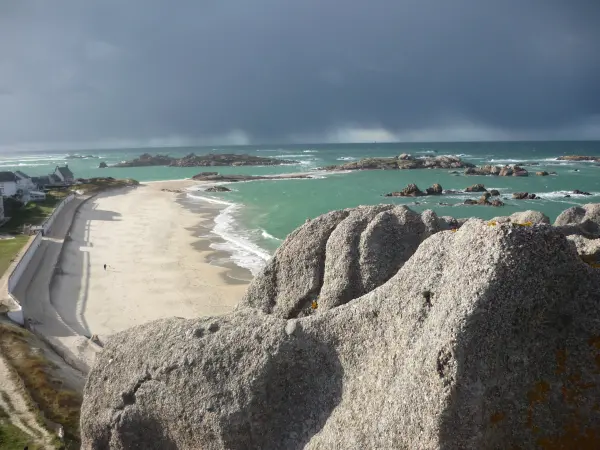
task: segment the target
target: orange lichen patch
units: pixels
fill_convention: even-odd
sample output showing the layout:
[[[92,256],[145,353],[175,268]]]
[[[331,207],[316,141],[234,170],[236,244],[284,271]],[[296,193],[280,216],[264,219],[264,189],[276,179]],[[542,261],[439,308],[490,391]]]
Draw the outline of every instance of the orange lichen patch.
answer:
[[[459,230],[456,228],[454,228],[449,231],[453,232],[457,232]]]
[[[577,404],[582,396],[584,390],[592,388],[596,386],[596,383],[586,383],[582,382],[580,374],[576,374],[568,377],[566,383],[563,382],[561,389],[564,401],[569,404]]]
[[[556,351],[556,352],[557,365],[556,374],[564,374],[566,371],[566,364],[567,354],[565,349],[560,349]]]
[[[529,227],[533,226],[533,222],[529,221],[522,223],[513,222],[513,225],[523,227]]]
[[[312,301],[311,306],[312,309],[315,310],[318,308],[318,304],[317,301]]]
[[[496,226],[497,224],[498,223],[494,220],[492,220],[488,222],[488,226]]]
[[[589,265],[593,268],[600,268],[600,263],[590,263]]]
[[[599,350],[600,350],[600,336],[593,336],[587,340],[589,345],[594,347]]]
[[[492,424],[496,424],[502,421],[505,417],[505,413],[501,412],[497,412],[491,415],[490,421]]]
[[[540,447],[545,450],[568,450],[572,449],[585,450],[596,450],[599,448],[600,436],[600,430],[588,428],[581,430],[577,424],[573,423],[565,426],[565,433],[559,436],[548,438],[540,438],[537,442]]]
[[[550,390],[550,386],[547,382],[542,380],[536,383],[533,389],[529,391],[527,395],[529,403],[528,412],[527,423],[527,427],[531,429],[535,432],[538,432],[538,427],[534,425],[533,420],[534,407],[538,404],[544,403],[547,399],[548,394]]]

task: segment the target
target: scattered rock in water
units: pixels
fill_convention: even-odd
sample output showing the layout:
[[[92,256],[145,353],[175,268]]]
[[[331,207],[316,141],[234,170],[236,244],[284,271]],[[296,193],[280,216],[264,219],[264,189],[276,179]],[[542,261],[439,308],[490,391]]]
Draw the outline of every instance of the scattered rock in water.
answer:
[[[549,172],[549,175],[557,175],[557,172],[556,171],[553,171]]]
[[[537,174],[535,175],[540,176],[547,176],[550,174],[546,171],[539,171],[535,173]]]
[[[512,176],[519,177],[527,177],[529,174],[527,170],[520,168],[519,169],[521,170],[517,170],[517,166],[515,166],[515,170],[513,172]]]
[[[593,156],[573,155],[569,155],[565,156],[561,156],[557,158],[556,159],[556,160],[563,161],[600,161],[600,157]]]
[[[521,200],[522,199],[539,199],[540,197],[533,193],[522,192],[512,193],[512,198]]]
[[[494,189],[493,189],[489,191],[490,195],[493,196],[500,196],[500,192],[498,190]]]
[[[483,184],[475,184],[471,186],[470,186],[465,189],[465,192],[485,192],[487,191],[485,188]]]
[[[406,161],[414,160],[415,159],[412,155],[404,153],[402,155],[401,153],[398,157],[399,160]]]
[[[470,199],[466,199],[464,202],[465,205],[476,205],[478,204],[477,200]]]
[[[504,203],[502,201],[498,199],[495,199],[490,202],[491,206],[497,207],[504,206]]]
[[[213,186],[206,189],[206,192],[228,192],[232,191],[228,188],[223,186]]]
[[[426,189],[426,194],[429,195],[442,195],[443,191],[442,187],[440,184],[436,183],[430,187]]]
[[[564,194],[564,198],[569,198],[572,196],[570,194],[566,194],[565,196]]]
[[[591,194],[591,193],[583,191],[577,189],[573,191],[573,194],[580,195],[590,196]]]
[[[515,165],[498,166],[492,165],[486,165],[478,167],[470,167],[464,170],[464,175],[480,175],[487,176],[485,175],[504,176],[528,176],[527,170],[519,166]]]
[[[595,448],[600,424],[600,375],[598,368],[600,325],[600,271],[583,262],[561,229],[524,222],[520,226],[470,219],[454,232],[438,232],[424,239],[433,225],[448,226],[448,221],[385,206],[333,212],[315,219],[292,232],[247,291],[253,302],[244,301],[232,314],[199,319],[163,319],[114,334],[96,360],[85,387],[81,412],[81,448],[284,449],[445,449],[537,448],[543,445],[564,449]],[[333,291],[357,294],[342,307],[332,304],[323,310],[320,292],[326,279]],[[297,316],[307,304],[312,313],[307,317]]]
[[[100,162],[98,169],[99,168],[106,168],[109,166],[104,162]]]
[[[454,175],[459,175],[460,173],[458,171],[454,170],[453,171],[449,171],[448,173]]]
[[[385,194],[386,197],[414,197],[427,195],[421,191],[416,184],[410,184],[401,191]]]

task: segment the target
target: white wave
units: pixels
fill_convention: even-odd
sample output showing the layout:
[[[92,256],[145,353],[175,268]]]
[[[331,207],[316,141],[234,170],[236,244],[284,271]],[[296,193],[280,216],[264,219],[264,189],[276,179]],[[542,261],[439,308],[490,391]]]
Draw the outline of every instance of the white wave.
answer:
[[[309,149],[307,150],[303,150],[303,153],[316,153],[320,152],[317,150],[313,150]]]
[[[535,160],[527,159],[490,159],[489,161],[493,163],[514,164],[520,163],[535,162]]]
[[[224,242],[211,243],[210,247],[216,250],[223,251],[231,254],[231,260],[239,266],[250,270],[254,276],[260,271],[270,257],[270,254],[250,240],[236,225],[234,213],[239,210],[241,206],[237,204],[209,197],[199,195],[188,192],[188,197],[216,204],[227,205],[214,219],[215,225],[211,232],[221,238]]]
[[[49,164],[45,163],[19,163],[15,164],[7,163],[9,164],[4,164],[0,165],[0,168],[22,167],[28,167],[45,166],[49,166]]]
[[[285,154],[281,155],[277,155],[272,157],[275,158],[281,158],[285,159],[290,158],[306,158],[307,156],[303,154]]]
[[[550,192],[542,192],[535,194],[543,199],[550,199],[552,200],[561,198],[565,198],[566,195],[570,195],[572,199],[573,198],[579,199],[596,197],[600,196],[600,192],[589,192],[591,195],[574,194],[573,191],[554,191]]]
[[[270,239],[278,241],[282,241],[281,239],[277,238],[266,231],[267,230],[261,229],[261,235],[266,239]]]
[[[337,160],[342,161],[350,161],[358,159],[355,157],[340,157],[338,158],[337,159]]]
[[[215,225],[212,232],[222,238],[226,242],[220,243],[212,243],[211,248],[222,250],[229,252],[233,261],[238,265],[248,269],[255,275],[262,269],[270,257],[270,254],[258,246],[236,229],[235,222],[233,215],[241,206],[236,204],[232,204],[221,211],[219,215],[214,219]]]

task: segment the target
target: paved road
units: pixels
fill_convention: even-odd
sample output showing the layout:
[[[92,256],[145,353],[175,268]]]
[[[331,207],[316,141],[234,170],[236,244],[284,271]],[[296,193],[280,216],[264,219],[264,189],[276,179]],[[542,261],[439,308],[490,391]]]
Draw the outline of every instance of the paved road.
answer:
[[[14,290],[14,294],[21,304],[25,318],[33,330],[42,337],[69,363],[83,372],[89,371],[89,364],[93,359],[94,350],[88,339],[77,334],[69,324],[65,322],[50,302],[50,285],[62,246],[65,237],[73,220],[77,207],[86,199],[77,197],[66,205],[59,213],[55,220],[49,233],[43,239],[38,249]]]

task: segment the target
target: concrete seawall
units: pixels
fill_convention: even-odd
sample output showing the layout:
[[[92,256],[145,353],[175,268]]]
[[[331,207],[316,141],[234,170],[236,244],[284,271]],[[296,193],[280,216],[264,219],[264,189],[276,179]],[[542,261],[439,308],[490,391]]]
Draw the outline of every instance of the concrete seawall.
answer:
[[[27,243],[23,252],[9,268],[3,278],[3,284],[2,289],[4,298],[8,298],[10,306],[7,314],[10,319],[20,325],[25,325],[25,320],[21,303],[15,294],[15,290],[23,274],[34,257],[42,242],[43,236],[51,232],[52,226],[56,218],[65,206],[75,198],[75,194],[71,194],[62,200],[52,213],[40,227],[35,236]]]

